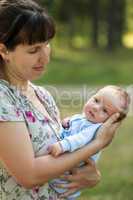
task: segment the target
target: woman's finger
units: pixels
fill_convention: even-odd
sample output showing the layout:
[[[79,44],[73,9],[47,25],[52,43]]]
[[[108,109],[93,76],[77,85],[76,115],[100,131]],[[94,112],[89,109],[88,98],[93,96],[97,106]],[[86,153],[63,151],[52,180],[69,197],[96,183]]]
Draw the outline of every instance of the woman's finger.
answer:
[[[116,122],[120,115],[120,113],[116,113],[114,114],[103,124],[107,126],[107,127],[115,123],[118,124],[116,123],[120,124],[117,122]]]
[[[71,189],[79,187],[79,183],[77,182],[72,182],[70,183],[58,183],[60,184],[56,183],[58,184],[53,184],[54,186],[55,187],[67,189]]]
[[[59,196],[61,198],[65,198],[71,195],[76,192],[77,192],[77,189],[73,188],[74,189],[71,189],[64,193]]]
[[[73,179],[73,175],[69,174],[71,175],[62,175],[61,174],[60,179],[70,181],[74,180]]]
[[[116,133],[117,128],[119,127],[121,123],[120,122],[116,122],[116,121],[120,115],[118,114],[120,113],[115,113],[117,114],[114,114],[102,125],[98,131],[97,138],[97,139],[101,139],[99,140],[101,143],[101,148],[104,148],[110,144],[112,140]]]
[[[93,160],[89,158],[89,159],[86,160],[85,163],[88,164],[88,165],[93,167],[96,168],[96,164],[95,164],[94,160]]]
[[[65,185],[65,188],[69,189],[73,189],[78,187],[80,185],[76,182],[72,182],[70,183],[69,183]]]

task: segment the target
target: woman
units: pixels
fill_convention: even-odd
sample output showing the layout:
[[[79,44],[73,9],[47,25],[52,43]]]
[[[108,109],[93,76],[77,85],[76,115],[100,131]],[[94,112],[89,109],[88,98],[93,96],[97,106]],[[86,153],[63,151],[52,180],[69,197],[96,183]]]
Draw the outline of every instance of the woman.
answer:
[[[65,154],[57,158],[54,158],[50,155],[48,155],[48,146],[59,139],[58,131],[61,125],[58,110],[52,97],[45,89],[33,85],[30,81],[37,79],[42,75],[49,61],[50,47],[48,41],[53,38],[55,32],[52,20],[42,8],[32,0],[0,0],[0,70],[1,72],[0,87],[0,159],[1,163],[0,174],[1,185],[0,190],[1,199],[12,200],[40,200],[48,199],[53,200],[59,199],[56,194],[49,186],[48,182],[49,180],[59,176],[68,170],[72,170],[74,175],[63,177],[72,182],[67,186],[69,189],[69,194],[81,188],[94,186],[98,181],[99,177],[99,173],[95,166],[91,161],[87,161],[88,163],[84,168],[73,170],[73,169],[81,160],[85,160],[97,151],[110,143],[114,135],[115,130],[119,125],[119,123],[112,123],[119,117],[116,115],[109,119],[100,130],[101,133],[92,144],[85,147],[76,152]],[[68,195],[65,193],[64,197]]]

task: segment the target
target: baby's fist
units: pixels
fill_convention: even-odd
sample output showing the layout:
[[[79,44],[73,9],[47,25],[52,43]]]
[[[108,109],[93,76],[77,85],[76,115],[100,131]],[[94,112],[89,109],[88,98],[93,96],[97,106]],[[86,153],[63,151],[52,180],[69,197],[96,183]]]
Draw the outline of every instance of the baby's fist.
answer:
[[[56,157],[63,153],[62,150],[62,148],[60,142],[58,142],[54,144],[49,147],[49,153],[53,155],[52,156]]]

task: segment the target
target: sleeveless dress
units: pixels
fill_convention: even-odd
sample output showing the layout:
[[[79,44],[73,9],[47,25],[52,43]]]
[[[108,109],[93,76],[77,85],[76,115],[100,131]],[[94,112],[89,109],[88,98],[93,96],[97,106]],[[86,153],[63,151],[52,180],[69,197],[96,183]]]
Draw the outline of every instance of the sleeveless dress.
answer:
[[[47,150],[49,145],[59,140],[59,136],[58,133],[61,126],[58,110],[54,101],[52,97],[47,90],[39,86],[36,86],[30,82],[29,83],[33,88],[38,98],[45,107],[51,118],[51,120],[45,116],[30,102],[26,96],[22,95],[20,91],[13,86],[10,85],[7,81],[0,79],[0,121],[11,121],[25,122],[31,141],[33,148],[35,156],[36,157],[48,154]],[[59,199],[56,194],[54,190],[50,187],[49,183],[44,184],[44,185],[39,187],[35,187],[32,189],[26,189],[22,186],[12,177],[0,162],[0,199],[3,200],[55,200]],[[19,135],[19,129],[18,132]],[[45,171],[45,165],[44,168]]]

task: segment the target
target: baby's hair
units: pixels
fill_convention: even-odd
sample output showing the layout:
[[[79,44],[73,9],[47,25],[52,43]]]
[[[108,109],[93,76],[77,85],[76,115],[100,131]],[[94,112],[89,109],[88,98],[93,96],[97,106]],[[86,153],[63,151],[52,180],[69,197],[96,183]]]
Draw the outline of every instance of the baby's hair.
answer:
[[[129,110],[130,98],[129,94],[127,92],[124,88],[117,86],[113,85],[109,85],[107,86],[106,86],[100,89],[101,90],[108,89],[112,89],[122,98],[123,102],[121,106],[120,107],[120,115],[118,119],[117,118],[117,122],[120,121],[126,117]]]

